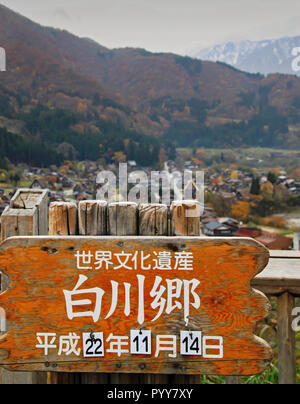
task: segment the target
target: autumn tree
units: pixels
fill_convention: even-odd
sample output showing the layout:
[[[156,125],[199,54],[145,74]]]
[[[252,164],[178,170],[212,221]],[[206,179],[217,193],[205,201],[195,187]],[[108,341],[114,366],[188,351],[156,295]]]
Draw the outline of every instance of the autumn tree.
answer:
[[[205,160],[207,157],[207,155],[204,149],[202,148],[198,148],[196,151],[196,158],[199,160]]]
[[[212,207],[217,214],[217,215],[222,217],[227,216],[229,216],[231,211],[232,205],[232,201],[223,197],[223,196],[217,193],[215,193],[211,195],[210,199],[210,203]]]
[[[232,216],[236,219],[243,222],[246,222],[248,218],[251,211],[251,210],[250,206],[248,202],[240,201],[232,206]]]
[[[295,170],[294,170],[291,175],[292,177],[298,180],[299,178],[300,180],[300,168],[299,168]]]
[[[118,163],[124,163],[126,160],[126,155],[122,152],[115,152],[113,158],[112,156],[112,160]]]
[[[230,175],[231,180],[237,180],[238,178],[238,173],[235,169],[233,172],[232,170],[231,177]]]
[[[268,198],[272,198],[274,193],[274,185],[269,181],[261,185],[261,192],[263,196],[263,197]]]

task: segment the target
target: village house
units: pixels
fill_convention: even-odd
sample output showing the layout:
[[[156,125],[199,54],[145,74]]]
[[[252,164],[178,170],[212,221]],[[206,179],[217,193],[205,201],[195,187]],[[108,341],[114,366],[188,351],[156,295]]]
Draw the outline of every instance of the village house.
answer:
[[[220,218],[219,217],[218,222],[230,228],[234,234],[235,233],[238,232],[240,227],[238,221],[232,218]]]
[[[30,186],[30,189],[48,189],[48,184],[46,180],[42,179],[34,179],[34,180]]]
[[[234,233],[231,228],[223,224],[218,221],[210,221],[204,225],[204,233],[206,236],[225,237],[231,237],[235,234]]]

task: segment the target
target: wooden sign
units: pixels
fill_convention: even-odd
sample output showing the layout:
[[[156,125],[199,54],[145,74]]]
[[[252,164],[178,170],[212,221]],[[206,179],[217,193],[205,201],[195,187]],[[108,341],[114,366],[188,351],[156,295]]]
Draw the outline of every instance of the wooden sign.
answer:
[[[82,372],[188,374],[250,375],[259,373],[266,368],[272,356],[270,346],[253,334],[254,325],[268,314],[269,304],[265,296],[249,287],[251,279],[265,268],[270,255],[263,246],[250,239],[234,239],[151,237],[138,238],[134,237],[115,238],[111,237],[17,237],[6,240],[0,247],[0,269],[9,279],[9,289],[0,295],[0,307],[6,311],[9,330],[0,340],[0,365],[10,370]]]

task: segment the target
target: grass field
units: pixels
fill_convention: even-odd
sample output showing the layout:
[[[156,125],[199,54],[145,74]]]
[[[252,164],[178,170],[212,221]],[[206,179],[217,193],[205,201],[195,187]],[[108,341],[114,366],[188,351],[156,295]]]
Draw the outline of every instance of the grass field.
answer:
[[[207,157],[211,162],[220,162],[220,158],[222,157],[224,165],[236,164],[240,166],[243,166],[260,170],[270,170],[276,168],[281,168],[285,170],[292,166],[299,166],[300,156],[300,149],[292,150],[287,150],[263,148],[239,148],[235,149],[206,149],[204,150]],[[180,147],[177,151],[179,155],[192,155],[194,149],[188,148],[184,149]]]

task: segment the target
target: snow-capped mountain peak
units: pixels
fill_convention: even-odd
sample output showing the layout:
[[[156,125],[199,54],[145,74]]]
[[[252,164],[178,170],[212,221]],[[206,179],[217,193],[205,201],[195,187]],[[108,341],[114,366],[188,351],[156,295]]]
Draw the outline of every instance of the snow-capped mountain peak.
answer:
[[[295,72],[292,67],[292,63],[295,58],[293,55],[293,49],[300,47],[300,36],[295,37],[290,37],[274,40],[251,41],[247,40],[239,41],[230,41],[222,44],[218,44],[210,48],[201,49],[197,51],[189,52],[189,56],[205,60],[224,62],[237,68],[252,73],[268,74],[272,73],[299,74],[299,72]]]

